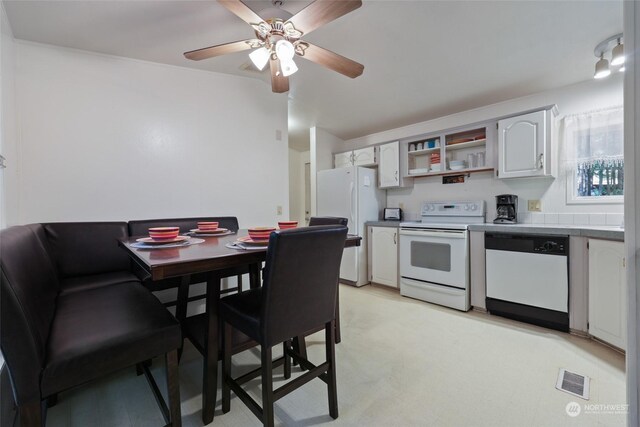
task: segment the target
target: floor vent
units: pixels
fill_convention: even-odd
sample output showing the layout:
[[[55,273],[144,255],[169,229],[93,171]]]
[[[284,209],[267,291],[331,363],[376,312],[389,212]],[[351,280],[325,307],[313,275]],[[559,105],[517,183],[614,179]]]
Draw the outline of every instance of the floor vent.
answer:
[[[590,378],[582,375],[570,372],[564,369],[560,369],[556,385],[557,389],[589,401],[589,388]]]

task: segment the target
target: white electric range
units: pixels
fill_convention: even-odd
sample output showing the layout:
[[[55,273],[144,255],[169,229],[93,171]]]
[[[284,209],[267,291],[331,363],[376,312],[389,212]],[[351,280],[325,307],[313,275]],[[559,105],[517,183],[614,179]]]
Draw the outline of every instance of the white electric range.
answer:
[[[421,222],[404,222],[400,224],[400,289],[401,295],[465,311],[470,309],[469,286],[469,224],[484,223],[486,210],[484,201],[479,201],[459,201],[425,202],[421,209]]]

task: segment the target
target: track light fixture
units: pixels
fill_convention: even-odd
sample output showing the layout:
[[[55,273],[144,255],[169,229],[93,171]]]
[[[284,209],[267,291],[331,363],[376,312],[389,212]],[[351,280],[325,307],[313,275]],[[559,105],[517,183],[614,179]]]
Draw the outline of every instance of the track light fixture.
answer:
[[[624,72],[625,69],[624,64],[625,60],[623,43],[622,42],[623,34],[621,33],[608,38],[597,45],[594,51],[594,55],[600,59],[596,62],[595,69],[594,78],[597,79],[605,78],[611,74],[611,70],[610,66],[617,67],[617,71]],[[608,51],[611,51],[611,62],[604,57]]]

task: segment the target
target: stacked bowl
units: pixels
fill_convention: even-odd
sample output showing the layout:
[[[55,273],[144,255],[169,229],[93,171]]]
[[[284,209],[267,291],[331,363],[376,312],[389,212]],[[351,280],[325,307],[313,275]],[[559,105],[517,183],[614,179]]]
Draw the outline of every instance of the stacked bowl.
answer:
[[[298,222],[296,221],[279,221],[278,224],[278,228],[282,230],[287,229],[296,228],[298,224]]]
[[[255,241],[261,241],[268,240],[271,233],[277,229],[274,227],[255,227],[248,229],[248,233],[250,238]]]
[[[160,241],[176,239],[178,236],[180,231],[179,227],[153,227],[148,229],[149,235],[152,239],[156,241]]]

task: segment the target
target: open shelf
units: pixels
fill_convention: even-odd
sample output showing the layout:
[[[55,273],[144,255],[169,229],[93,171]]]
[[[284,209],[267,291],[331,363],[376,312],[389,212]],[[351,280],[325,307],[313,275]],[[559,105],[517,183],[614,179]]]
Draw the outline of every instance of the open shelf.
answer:
[[[481,146],[484,146],[486,143],[486,138],[482,139],[472,141],[446,145],[446,150],[448,151],[452,150],[456,150]]]
[[[417,177],[440,176],[454,175],[465,174],[469,174],[473,173],[494,171],[494,168],[490,167],[483,167],[481,168],[469,168],[458,170],[448,170],[444,171],[432,172],[417,174],[409,174],[405,177]]]
[[[408,155],[411,156],[423,155],[435,153],[439,153],[440,151],[440,147],[436,147],[434,148],[423,149],[421,150],[408,151]]]

